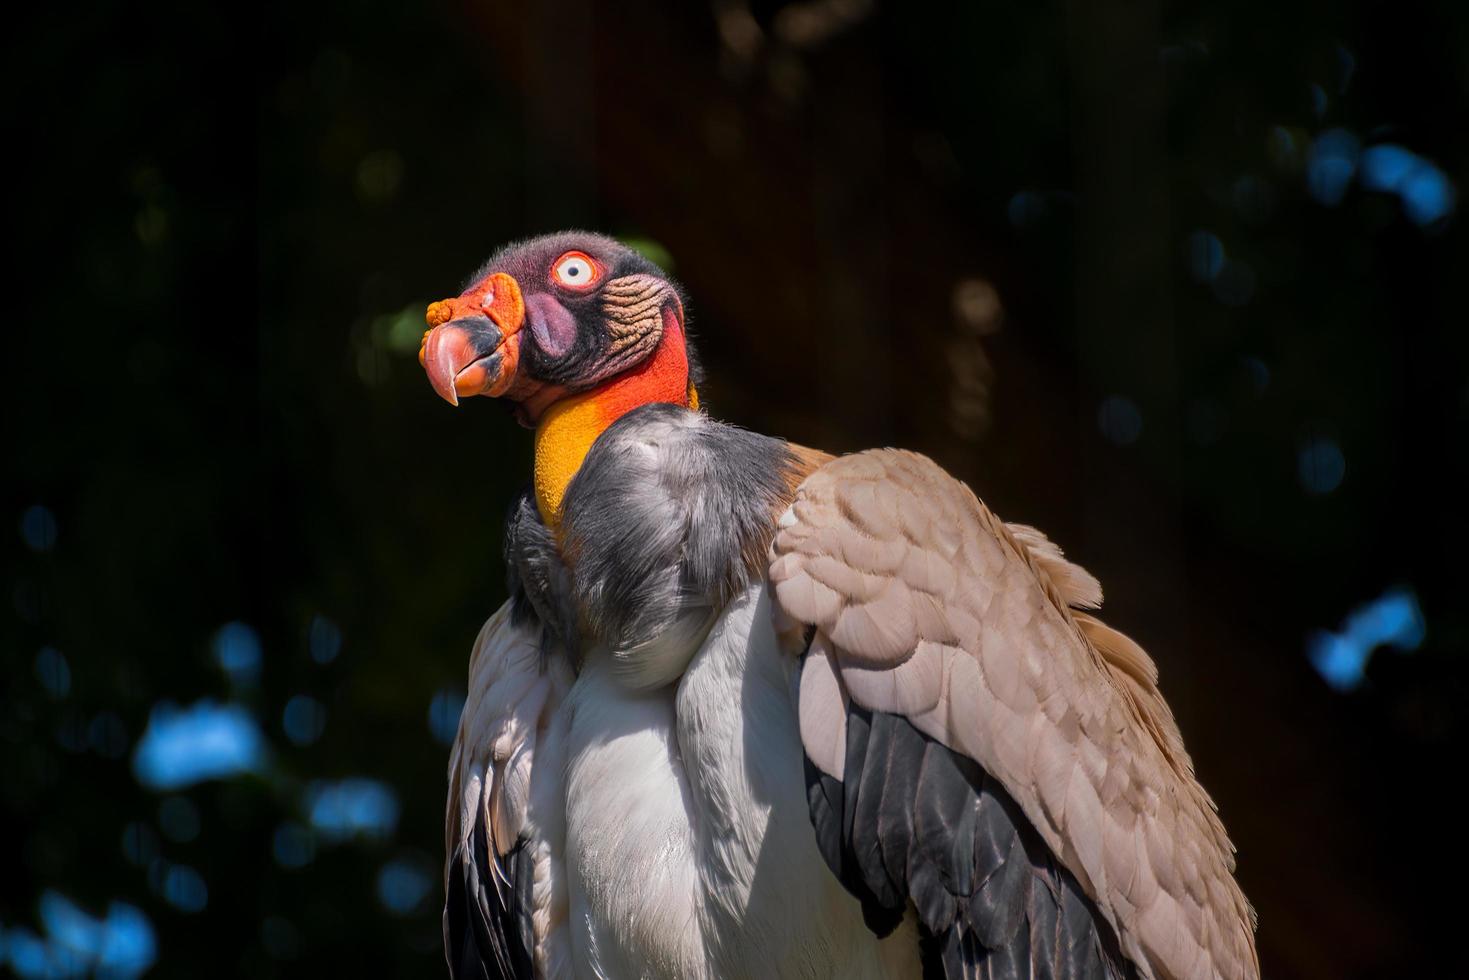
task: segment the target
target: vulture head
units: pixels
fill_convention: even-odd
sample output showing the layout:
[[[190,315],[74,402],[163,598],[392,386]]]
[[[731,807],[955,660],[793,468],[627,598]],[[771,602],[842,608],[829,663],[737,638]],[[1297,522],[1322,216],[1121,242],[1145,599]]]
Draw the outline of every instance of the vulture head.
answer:
[[[457,296],[430,304],[419,358],[436,393],[455,406],[464,397],[483,395],[509,401],[522,425],[537,427],[553,406],[598,392],[603,409],[627,409],[652,400],[697,406],[693,384],[698,380],[684,330],[684,307],[678,288],[661,269],[637,252],[610,238],[585,232],[567,232],[527,240],[504,247],[470,278],[470,284]]]

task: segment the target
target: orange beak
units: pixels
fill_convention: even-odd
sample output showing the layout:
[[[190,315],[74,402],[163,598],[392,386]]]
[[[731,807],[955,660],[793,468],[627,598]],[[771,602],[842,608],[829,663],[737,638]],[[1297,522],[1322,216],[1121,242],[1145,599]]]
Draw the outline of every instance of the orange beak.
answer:
[[[506,393],[516,380],[525,310],[521,288],[512,276],[497,272],[456,297],[430,304],[425,315],[430,329],[424,333],[419,358],[435,391],[452,405],[458,405],[460,397],[479,395],[498,397]]]

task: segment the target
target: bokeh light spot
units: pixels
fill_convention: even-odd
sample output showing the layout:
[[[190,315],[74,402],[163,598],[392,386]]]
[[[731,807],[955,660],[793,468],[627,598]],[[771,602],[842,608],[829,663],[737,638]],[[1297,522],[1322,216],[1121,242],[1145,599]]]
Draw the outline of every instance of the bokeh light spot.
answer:
[[[1189,236],[1188,243],[1189,265],[1191,276],[1198,282],[1211,282],[1217,277],[1224,266],[1225,254],[1222,243],[1218,237],[1211,232],[1202,229],[1194,232]]]
[[[164,872],[161,891],[165,900],[181,911],[192,914],[202,912],[208,903],[208,889],[204,878],[194,868],[181,864],[170,864]]]
[[[1410,219],[1420,226],[1432,225],[1447,217],[1456,207],[1456,191],[1446,175],[1436,167],[1423,161],[1421,165],[1406,176],[1399,189],[1400,198],[1405,212]]]
[[[1304,443],[1298,454],[1298,475],[1302,485],[1309,494],[1322,495],[1335,491],[1345,477],[1346,463],[1342,450],[1334,440],[1324,437],[1312,437]]]
[[[21,537],[26,546],[33,551],[40,553],[50,552],[54,549],[58,534],[58,525],[54,513],[45,506],[37,504],[29,507],[22,513],[19,523],[19,529]]]
[[[45,942],[24,929],[10,933],[9,959],[15,972],[24,977],[84,976],[92,972],[98,977],[126,980],[142,975],[152,966],[157,956],[157,941],[151,922],[138,908],[122,902],[111,902],[105,918],[98,919],[86,913],[68,898],[53,890],[47,890],[41,897],[39,915],[47,937]]]
[[[1396,194],[1408,219],[1421,226],[1428,226],[1443,221],[1456,207],[1457,191],[1446,174],[1432,162],[1397,144],[1378,144],[1364,150],[1361,159],[1361,183],[1366,189]]]
[[[257,632],[250,625],[237,621],[232,621],[222,626],[214,635],[212,644],[215,660],[235,683],[253,683],[258,677],[263,659],[261,643]]]
[[[667,273],[672,273],[674,269],[674,259],[672,253],[663,245],[650,237],[633,235],[619,238],[626,246],[641,255]]]
[[[291,698],[284,707],[282,715],[282,727],[288,739],[298,746],[306,746],[315,743],[323,734],[326,723],[326,709],[318,700],[306,695],[296,695]]]
[[[1318,202],[1328,206],[1335,206],[1341,202],[1357,168],[1360,144],[1356,136],[1347,130],[1337,128],[1328,130],[1320,134],[1313,143],[1307,165],[1307,186],[1310,193]]]
[[[1322,86],[1315,83],[1310,83],[1308,90],[1309,97],[1313,114],[1319,120],[1325,117],[1329,104],[1327,94]]]
[[[48,646],[38,652],[35,663],[35,673],[42,687],[50,697],[56,700],[64,699],[69,693],[71,688],[71,671],[66,658],[55,648]]]
[[[1307,654],[1311,663],[1329,687],[1341,692],[1353,690],[1362,683],[1369,660],[1378,647],[1386,646],[1405,652],[1417,649],[1426,638],[1426,623],[1415,593],[1409,588],[1403,587],[1390,590],[1380,597],[1356,608],[1349,614],[1340,632],[1318,630],[1307,639]]]
[[[312,826],[328,841],[341,841],[353,838],[378,838],[390,835],[396,828],[399,812],[399,803],[393,790],[381,781],[363,778],[349,778],[333,782],[317,781],[308,786],[306,793],[306,807]]]
[[[210,779],[223,778],[261,769],[265,761],[266,744],[254,720],[243,707],[236,705],[218,705],[206,698],[185,710],[166,703],[155,707],[134,755],[133,768],[140,782],[152,789],[172,790]]]
[[[311,621],[308,632],[308,646],[312,659],[320,664],[328,664],[337,658],[342,645],[342,634],[340,628],[330,619],[321,615],[315,615]]]
[[[1242,361],[1255,395],[1259,396],[1264,394],[1268,387],[1271,379],[1271,373],[1269,367],[1261,358],[1253,356],[1246,356]]]
[[[1418,156],[1400,145],[1380,144],[1367,148],[1361,155],[1360,165],[1362,185],[1370,190],[1396,192],[1405,176],[1418,165]]]
[[[377,878],[377,892],[379,899],[388,910],[399,915],[410,915],[421,905],[432,887],[432,880],[429,874],[414,863],[407,860],[396,859],[383,866]]]
[[[145,245],[152,246],[161,244],[167,240],[169,232],[169,222],[168,213],[162,208],[155,205],[147,205],[139,210],[134,221],[134,230],[140,242]]]
[[[465,702],[465,694],[458,689],[446,688],[435,693],[430,703],[428,720],[430,731],[437,740],[444,744],[451,744],[456,735],[461,713]]]
[[[987,336],[997,333],[1002,327],[1004,310],[998,291],[990,281],[976,277],[963,277],[956,282],[952,294],[952,307],[956,320],[967,333],[976,336]]]
[[[424,325],[424,311],[427,301],[416,301],[397,312],[375,318],[372,324],[373,338],[381,337],[383,345],[393,352],[406,356],[415,356],[421,342]]]

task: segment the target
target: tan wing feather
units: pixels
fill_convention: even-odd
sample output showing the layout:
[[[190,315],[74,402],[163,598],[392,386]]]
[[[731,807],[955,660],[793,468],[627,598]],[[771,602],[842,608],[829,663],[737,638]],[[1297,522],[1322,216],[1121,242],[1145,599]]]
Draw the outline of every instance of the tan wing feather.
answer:
[[[1025,549],[1036,566],[1052,583],[1068,606],[1079,609],[1097,609],[1102,605],[1103,591],[1097,579],[1086,570],[1066,560],[1061,549],[1036,528],[1026,524],[1010,523],[1005,526],[1014,539]]]
[[[562,658],[543,658],[538,633],[512,624],[508,601],[482,626],[471,657],[468,694],[450,757],[445,833],[448,861],[469,838],[482,810],[495,858],[503,857],[523,834],[531,839],[534,862],[532,925],[535,939],[534,955],[538,977],[565,977],[571,974],[568,928],[569,905],[560,860],[563,817],[559,784],[563,770],[557,707],[573,681],[571,670]],[[446,864],[446,889],[452,864]]]
[[[1157,688],[1156,665],[1133,641],[1073,607],[1098,607],[1101,586],[1034,528],[1001,523],[966,487],[923,456],[894,450],[876,450],[838,459],[818,469],[803,483],[775,538],[770,578],[781,616],[812,627],[838,682],[811,680],[809,690],[837,692],[868,708],[906,714],[921,731],[972,757],[1000,780],[1117,932],[1122,949],[1144,978],[1259,978],[1252,911],[1233,877],[1233,849],[1211,800],[1196,780],[1173,717]],[[827,738],[814,764],[835,767],[834,744]],[[803,731],[814,726],[802,701]],[[823,718],[845,713],[823,706]]]

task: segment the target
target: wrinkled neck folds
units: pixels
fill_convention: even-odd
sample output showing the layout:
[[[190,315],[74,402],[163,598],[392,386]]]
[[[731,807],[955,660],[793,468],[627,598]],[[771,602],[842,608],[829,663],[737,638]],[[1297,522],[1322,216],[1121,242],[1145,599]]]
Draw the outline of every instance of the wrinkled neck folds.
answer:
[[[671,308],[665,310],[662,335],[655,353],[636,366],[589,391],[565,398],[550,407],[537,425],[535,437],[534,487],[537,506],[544,524],[554,529],[559,525],[561,504],[567,487],[598,437],[621,416],[646,403],[670,403],[697,409],[697,395],[689,382],[689,367],[683,330]]]

